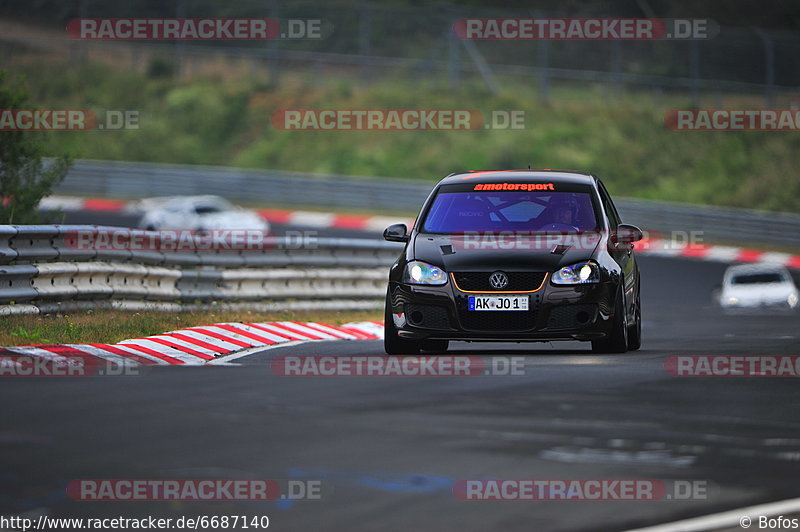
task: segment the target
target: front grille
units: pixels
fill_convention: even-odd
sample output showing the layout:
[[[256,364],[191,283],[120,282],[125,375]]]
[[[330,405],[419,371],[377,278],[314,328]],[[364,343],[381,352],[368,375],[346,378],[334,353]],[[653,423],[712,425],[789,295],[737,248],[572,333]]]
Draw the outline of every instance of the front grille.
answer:
[[[406,303],[404,309],[406,318],[412,325],[423,328],[444,330],[451,329],[450,323],[447,311],[444,307],[435,305],[424,305],[420,304]]]
[[[461,291],[474,292],[491,292],[504,291],[508,292],[517,291],[531,291],[539,289],[543,282],[547,274],[546,272],[504,272],[508,278],[508,285],[501,289],[497,289],[491,286],[489,279],[493,272],[452,272],[457,286]]]
[[[530,295],[529,311],[468,311],[468,296],[458,296],[456,302],[460,324],[463,329],[472,331],[489,332],[512,332],[529,331],[535,328],[540,304],[540,295],[536,293]]]

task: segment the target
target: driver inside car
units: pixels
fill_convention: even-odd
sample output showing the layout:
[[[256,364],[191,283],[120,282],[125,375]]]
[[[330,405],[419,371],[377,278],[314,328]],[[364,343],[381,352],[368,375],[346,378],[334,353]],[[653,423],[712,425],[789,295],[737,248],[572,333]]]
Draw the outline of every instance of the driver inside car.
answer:
[[[538,219],[545,222],[541,228],[552,226],[554,230],[559,226],[568,226],[577,230],[577,217],[578,205],[576,199],[572,196],[554,196],[550,201],[546,209]]]

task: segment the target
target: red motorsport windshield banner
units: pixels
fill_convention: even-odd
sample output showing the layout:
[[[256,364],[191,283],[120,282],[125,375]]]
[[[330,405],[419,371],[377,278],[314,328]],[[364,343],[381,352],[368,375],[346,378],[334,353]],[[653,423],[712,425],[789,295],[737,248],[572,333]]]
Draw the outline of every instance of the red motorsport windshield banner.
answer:
[[[271,120],[274,127],[281,130],[321,130],[325,131],[364,130],[403,131],[436,130],[475,130],[484,126],[485,120],[481,111],[466,109],[282,109],[272,113]]]
[[[739,109],[735,110],[705,109],[668,110],[664,116],[665,126],[669,129],[679,131],[800,131],[800,110],[782,109]]]
[[[525,357],[490,357],[485,360],[478,356],[411,356],[399,357],[370,355],[358,356],[292,355],[280,355],[271,360],[270,365],[272,372],[280,376],[293,377],[311,376],[316,377],[470,377],[482,375],[524,375]]]
[[[744,355],[675,355],[667,358],[664,363],[664,369],[669,375],[677,377],[800,377],[800,356],[788,355],[758,355],[754,356]]]
[[[319,500],[322,496],[322,484],[320,480],[233,479],[76,479],[68,483],[67,494],[71,499],[78,501],[265,501],[281,499],[300,500]]]
[[[473,188],[473,190],[480,191],[555,191],[554,183],[486,183],[484,184],[476,184]]]
[[[678,480],[666,481],[651,479],[469,479],[456,481],[453,487],[453,493],[456,498],[466,501],[645,501],[668,500],[706,500],[708,496],[708,482],[701,480]]]

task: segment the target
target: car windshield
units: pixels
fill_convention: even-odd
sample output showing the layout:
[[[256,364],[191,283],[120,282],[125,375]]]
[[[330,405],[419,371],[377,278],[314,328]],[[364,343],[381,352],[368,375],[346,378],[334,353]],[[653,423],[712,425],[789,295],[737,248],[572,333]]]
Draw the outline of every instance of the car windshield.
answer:
[[[424,231],[432,233],[455,234],[467,232],[494,232],[513,231],[536,232],[569,232],[594,231],[599,228],[590,192],[516,191],[445,192],[440,190],[422,225]]]
[[[780,272],[766,272],[762,273],[739,274],[733,277],[731,283],[736,285],[755,284],[783,283],[787,280]]]
[[[223,209],[218,205],[204,204],[202,205],[197,205],[193,208],[197,214],[211,214],[216,213],[223,212]]]

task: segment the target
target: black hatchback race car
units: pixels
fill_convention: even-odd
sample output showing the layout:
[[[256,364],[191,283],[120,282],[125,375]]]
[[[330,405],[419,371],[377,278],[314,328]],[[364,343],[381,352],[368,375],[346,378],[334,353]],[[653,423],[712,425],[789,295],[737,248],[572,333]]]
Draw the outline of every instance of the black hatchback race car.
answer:
[[[603,183],[594,175],[575,172],[545,170],[477,171],[451,175],[441,181],[428,197],[410,233],[404,224],[396,224],[383,231],[385,240],[407,243],[403,253],[391,268],[385,306],[385,351],[393,355],[446,350],[450,340],[520,342],[566,340],[591,341],[593,352],[621,353],[641,347],[640,275],[632,245],[643,238],[639,228],[623,223]]]

